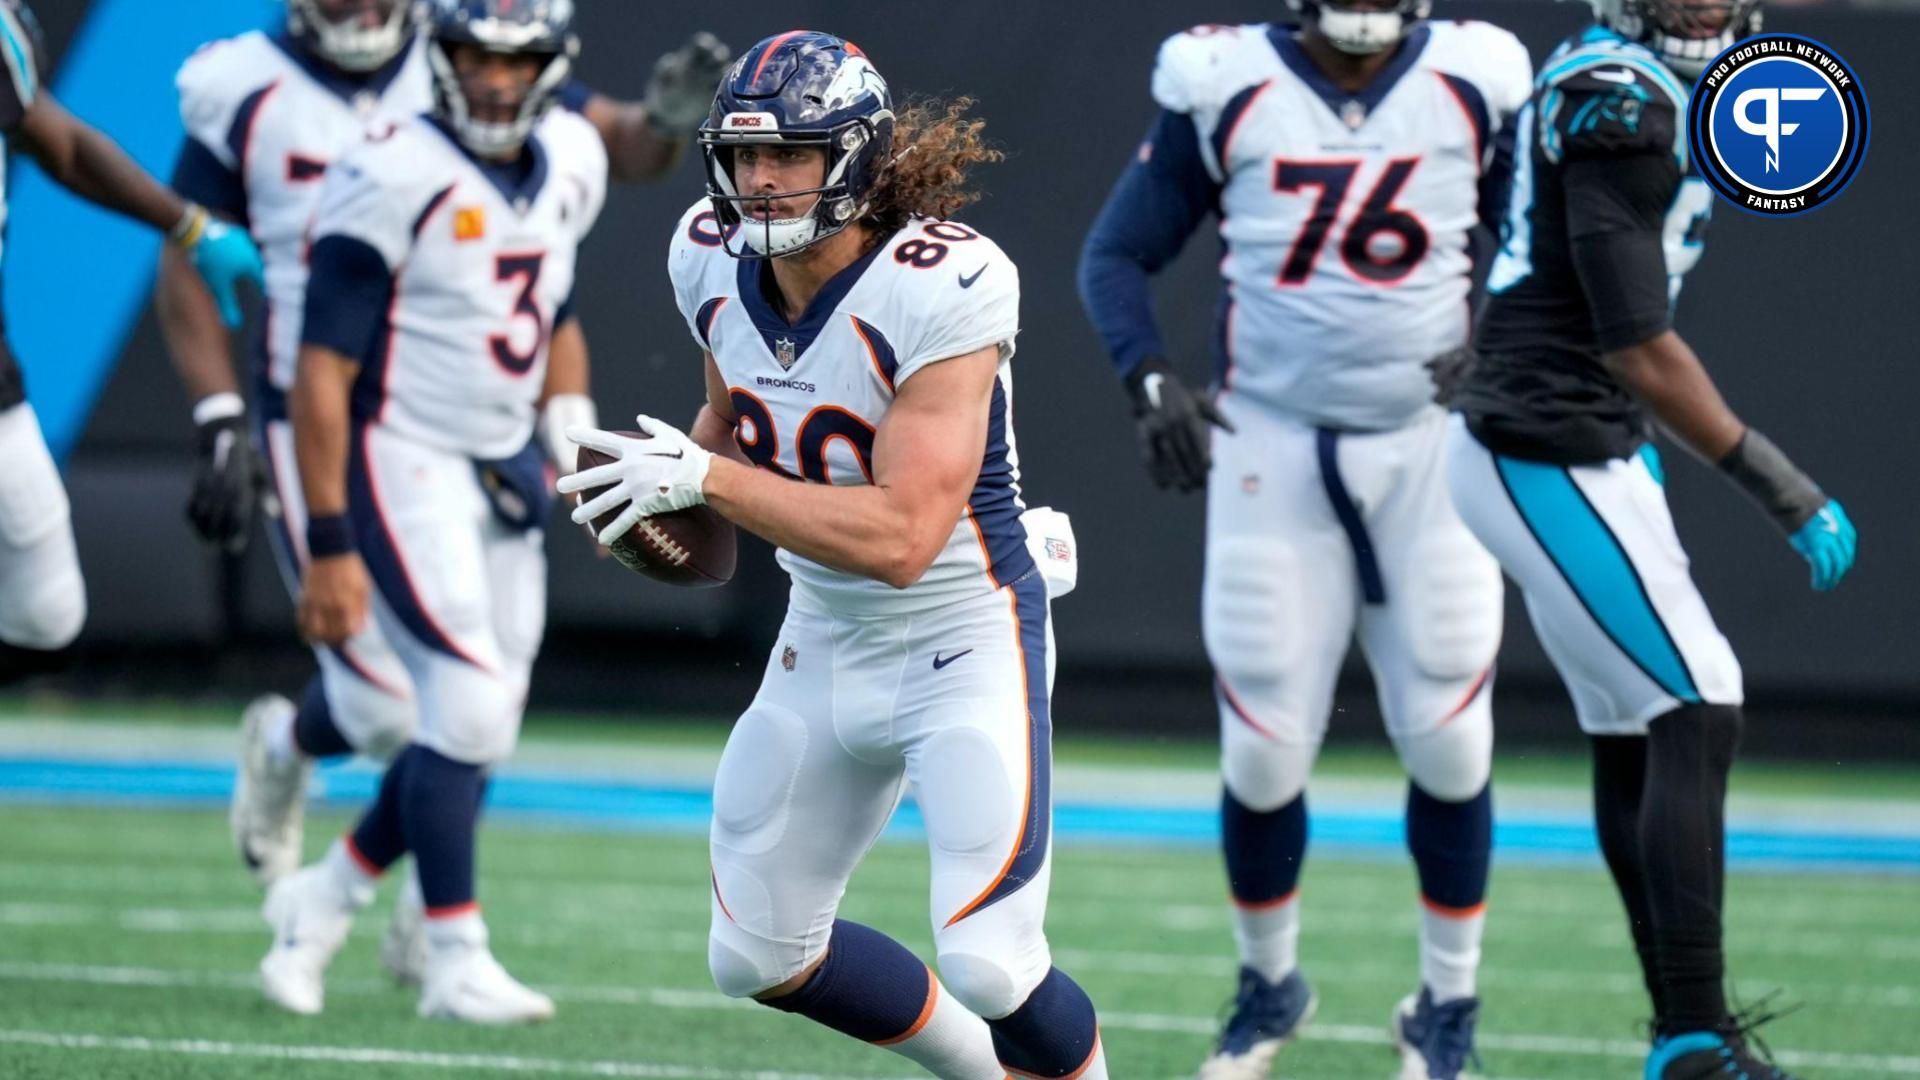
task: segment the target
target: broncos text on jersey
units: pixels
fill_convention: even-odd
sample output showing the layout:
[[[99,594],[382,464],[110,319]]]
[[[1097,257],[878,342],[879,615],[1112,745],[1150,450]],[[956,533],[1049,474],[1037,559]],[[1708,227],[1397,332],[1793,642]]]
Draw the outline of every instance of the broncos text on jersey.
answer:
[[[754,464],[795,480],[839,484],[871,483],[873,437],[897,389],[929,364],[998,345],[1002,362],[993,392],[986,449],[975,488],[942,553],[919,582],[904,590],[832,569],[783,550],[778,557],[798,587],[838,613],[904,614],[983,594],[1034,572],[1023,525],[1017,451],[1013,432],[1011,360],[1019,327],[1019,281],[1016,267],[993,241],[959,222],[916,219],[827,283],[798,322],[790,323],[766,300],[761,280],[765,262],[728,257],[709,204],[703,199],[682,216],[670,246],[669,267],[677,302],[699,347],[712,355],[728,388],[741,449]]]

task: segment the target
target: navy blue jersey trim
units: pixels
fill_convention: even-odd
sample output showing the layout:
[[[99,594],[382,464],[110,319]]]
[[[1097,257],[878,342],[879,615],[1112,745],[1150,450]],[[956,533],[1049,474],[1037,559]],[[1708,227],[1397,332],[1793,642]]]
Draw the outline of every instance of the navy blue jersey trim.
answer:
[[[795,364],[824,329],[837,308],[882,251],[889,249],[891,237],[885,237],[853,263],[843,269],[821,287],[797,322],[789,323],[767,298],[766,289],[770,282],[763,282],[763,273],[770,278],[772,272],[769,260],[741,259],[737,266],[737,289],[746,312],[763,337],[768,351],[777,357],[783,352],[778,343],[784,340],[790,342]]]
[[[1294,26],[1275,24],[1268,28],[1268,38],[1283,62],[1302,82],[1316,93],[1338,118],[1349,103],[1356,102],[1369,114],[1379,105],[1417,61],[1430,39],[1430,28],[1424,24],[1415,27],[1400,44],[1395,55],[1366,88],[1357,93],[1350,93],[1335,85],[1313,61],[1293,36]]]

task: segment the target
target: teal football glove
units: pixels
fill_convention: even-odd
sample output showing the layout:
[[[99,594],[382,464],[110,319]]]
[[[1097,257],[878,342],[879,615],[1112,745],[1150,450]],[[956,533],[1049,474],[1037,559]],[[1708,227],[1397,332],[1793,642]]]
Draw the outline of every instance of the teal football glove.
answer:
[[[1830,498],[1819,511],[1790,537],[1790,543],[1811,566],[1811,586],[1818,591],[1827,591],[1836,587],[1854,563],[1857,543],[1856,530],[1839,502]]]
[[[223,322],[230,328],[240,328],[242,316],[237,287],[241,281],[249,282],[257,289],[263,288],[263,266],[260,254],[250,235],[245,230],[214,218],[201,206],[190,204],[186,213],[173,232],[173,239],[188,252],[195,267],[215,299]]]

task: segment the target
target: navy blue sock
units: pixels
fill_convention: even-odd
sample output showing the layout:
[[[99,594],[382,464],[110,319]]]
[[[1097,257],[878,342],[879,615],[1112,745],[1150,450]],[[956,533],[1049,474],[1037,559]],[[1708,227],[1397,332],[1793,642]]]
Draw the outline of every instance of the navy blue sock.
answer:
[[[1492,832],[1491,783],[1465,802],[1446,802],[1429,795],[1416,784],[1410,783],[1406,811],[1406,842],[1417,868],[1422,896],[1430,906],[1461,912],[1475,909],[1485,901],[1490,867]]]
[[[770,1007],[806,1017],[840,1033],[871,1043],[892,1043],[912,1034],[924,1011],[934,982],[925,964],[902,945],[874,929],[845,920],[835,920],[826,958],[803,986],[792,993],[764,1002]]]
[[[319,676],[315,676],[307,685],[295,716],[292,729],[293,741],[302,753],[311,758],[324,759],[353,754],[353,748],[336,725]]]
[[[1066,1077],[1076,1074],[1090,1059],[1098,1043],[1098,1025],[1093,1005],[1084,991],[1059,969],[1053,967],[1020,1008],[1003,1019],[987,1021],[1001,1065],[1039,1077]]]
[[[444,918],[473,903],[475,895],[475,831],[486,774],[481,767],[456,761],[419,744],[411,744],[395,763],[405,763],[404,785],[399,797],[408,849],[414,854],[428,916]]]
[[[375,799],[350,835],[349,840],[363,865],[370,870],[384,871],[408,851],[402,806],[407,774],[412,760],[404,753],[388,766]]]
[[[1296,890],[1307,846],[1308,817],[1305,793],[1275,811],[1261,812],[1248,808],[1227,791],[1222,798],[1222,838],[1231,895],[1240,906],[1265,907],[1288,897]]]

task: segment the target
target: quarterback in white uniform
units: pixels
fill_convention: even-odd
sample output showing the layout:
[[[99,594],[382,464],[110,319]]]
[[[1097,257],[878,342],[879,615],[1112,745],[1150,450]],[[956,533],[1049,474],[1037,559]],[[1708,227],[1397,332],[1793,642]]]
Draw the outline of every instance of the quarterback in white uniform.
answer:
[[[947,216],[974,199],[964,186],[968,166],[991,158],[961,102],[919,104],[896,118],[887,84],[857,47],[832,35],[794,30],[750,49],[723,83],[703,135],[710,197],[681,220],[668,258],[678,303],[707,362],[707,401],[690,436],[644,416],[645,441],[584,429],[573,437],[619,459],[562,480],[563,492],[610,487],[574,511],[581,523],[624,505],[603,542],[647,516],[702,503],[776,544],[793,582],[789,610],[758,695],[734,728],[715,779],[709,965],[718,987],[884,1047],[953,1080],[1107,1076],[1092,1002],[1051,960],[1042,925],[1051,869],[1049,579],[1069,539],[1033,555],[1028,525],[1045,512],[1023,509],[1010,413],[1019,288],[1016,267],[992,241]],[[932,863],[930,904],[940,975],[887,935],[835,916],[847,882],[909,785],[926,819]]]
[[[183,64],[178,79],[185,136],[174,183],[230,220],[245,224],[265,250],[267,310],[251,372],[252,424],[250,429],[227,339],[207,298],[177,257],[161,263],[159,315],[177,366],[194,400],[201,455],[189,516],[203,538],[232,550],[246,542],[259,475],[271,494],[272,544],[288,587],[295,593],[308,558],[303,539],[307,521],[286,407],[301,338],[312,230],[330,165],[365,142],[370,125],[404,123],[432,108],[435,76],[414,4],[395,0],[288,0],[285,28],[210,43]],[[274,694],[255,701],[244,717],[243,756],[231,814],[235,842],[256,879],[264,885],[299,866],[304,788],[311,760],[356,752],[388,760],[405,746],[415,728],[417,705],[408,671],[375,619],[350,639],[315,649],[321,672],[296,703]],[[592,122],[605,143],[615,177],[642,180],[670,170],[705,112],[726,58],[725,47],[706,34],[659,60],[644,103],[622,103],[593,93],[575,78],[561,86],[559,102]],[[542,408],[551,433],[594,417],[584,369],[563,350],[562,363],[550,365]],[[408,882],[382,957],[402,978],[417,979],[420,959],[417,888]],[[553,460],[562,472],[571,467],[570,452]]]
[[[265,907],[277,939],[261,966],[263,989],[276,1005],[307,1014],[323,1007],[323,973],[381,873],[408,852],[415,860],[427,918],[421,1014],[488,1024],[538,1020],[552,1015],[552,1001],[514,981],[493,959],[474,894],[474,832],[487,769],[511,754],[545,619],[543,524],[550,483],[535,428],[550,363],[585,370],[585,341],[571,305],[578,246],[597,219],[605,194],[608,155],[590,122],[555,105],[576,46],[569,5],[515,5],[506,0],[439,0],[428,17],[436,99],[432,113],[377,130],[329,169],[314,225],[297,367],[287,404],[306,507],[299,625],[309,641],[337,647],[376,619],[412,687],[419,719],[409,742],[390,763],[375,804],[322,861],[275,881]]]
[[[1532,65],[1514,36],[1486,23],[1426,22],[1428,0],[1295,0],[1302,25],[1201,26],[1166,41],[1151,80],[1160,116],[1089,236],[1080,269],[1083,299],[1134,399],[1144,454],[1156,483],[1209,492],[1203,630],[1216,677],[1224,775],[1223,838],[1242,972],[1236,1007],[1201,1075],[1221,1080],[1269,1076],[1275,1054],[1309,1017],[1316,1001],[1296,962],[1299,875],[1307,840],[1306,786],[1350,640],[1357,634],[1372,670],[1388,732],[1409,774],[1408,841],[1422,886],[1421,988],[1393,1011],[1405,1077],[1453,1080],[1471,1054],[1490,841],[1491,678],[1503,620],[1500,571],[1453,512],[1442,469],[1443,416],[1430,372],[1457,363],[1469,341],[1473,230],[1497,219],[1511,161],[1511,117],[1527,97]],[[1211,402],[1183,386],[1153,321],[1148,276],[1164,268],[1211,212],[1225,245],[1217,336],[1219,396]]]

